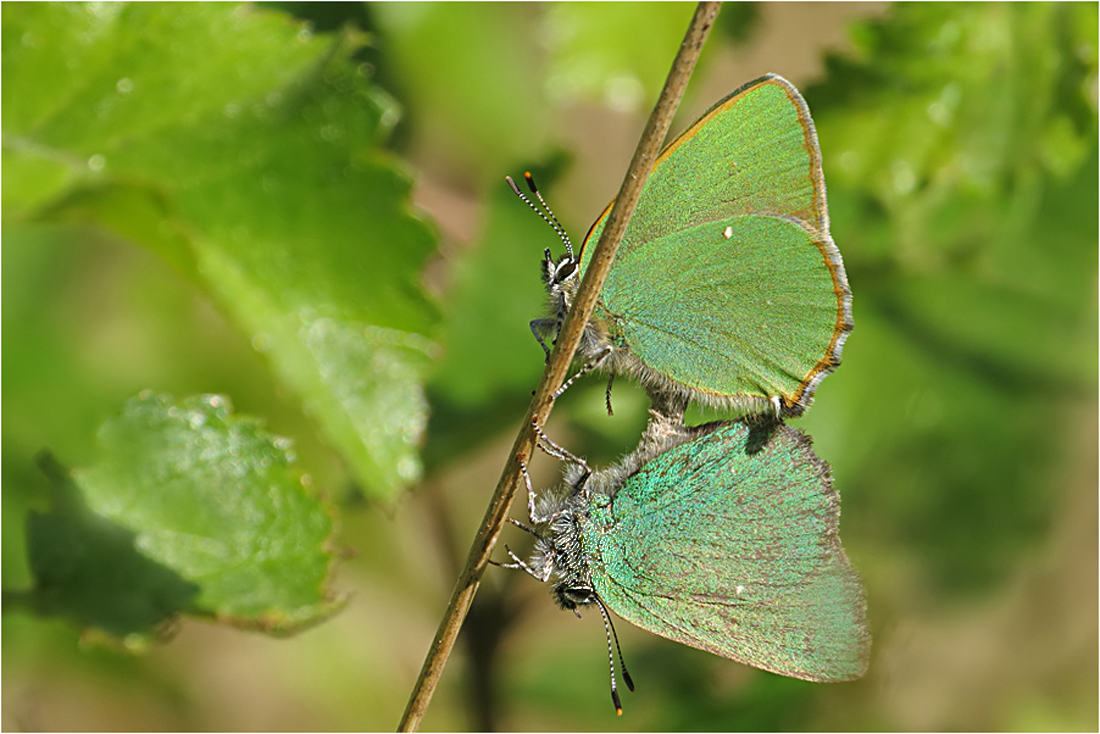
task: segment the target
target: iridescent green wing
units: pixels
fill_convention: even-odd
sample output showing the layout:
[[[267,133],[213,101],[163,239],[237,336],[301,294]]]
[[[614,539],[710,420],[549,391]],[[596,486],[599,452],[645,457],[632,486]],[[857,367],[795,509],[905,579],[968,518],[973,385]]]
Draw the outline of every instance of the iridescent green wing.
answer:
[[[660,636],[783,675],[819,682],[857,679],[866,670],[869,642],[861,583],[845,555],[838,536],[839,497],[831,487],[827,465],[815,456],[806,435],[782,425],[760,447],[761,438],[738,422],[661,454],[623,484],[609,506],[595,509],[584,536],[594,587],[606,604],[625,619]]]
[[[643,191],[601,295],[627,346],[648,367],[693,389],[716,396],[782,397],[789,406],[805,406],[817,382],[835,366],[851,324],[850,293],[839,252],[830,237],[820,153],[810,113],[796,89],[780,77],[768,76],[750,83],[720,102],[662,152]],[[585,267],[606,220],[610,204],[588,235],[581,256]]]

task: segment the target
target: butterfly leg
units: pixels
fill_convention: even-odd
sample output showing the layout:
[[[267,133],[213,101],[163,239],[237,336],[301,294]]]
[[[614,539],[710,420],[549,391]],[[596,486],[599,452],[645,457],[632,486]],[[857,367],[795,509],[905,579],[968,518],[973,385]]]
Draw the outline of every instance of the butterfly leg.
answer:
[[[612,385],[614,380],[614,375],[613,373],[609,375],[605,396],[606,408],[608,416],[613,416],[614,414],[612,409],[611,396]]]
[[[615,349],[609,345],[604,347],[598,355],[592,360],[588,362],[575,374],[563,383],[551,397],[555,400],[578,379],[592,371],[602,367],[604,363]]]
[[[512,559],[512,563],[501,563],[490,560],[489,563],[502,568],[523,570],[533,577],[545,583],[549,578],[552,564],[548,562],[542,574],[538,573],[534,570],[514,553],[506,544],[505,549],[510,558]]]
[[[651,402],[650,412],[659,414],[672,423],[683,423],[688,402],[688,398],[684,395],[673,391],[668,391],[653,387],[647,387],[647,394]]]
[[[530,574],[535,575],[505,544],[506,551],[514,561],[511,563],[501,563],[488,558],[488,564],[501,568],[510,569],[526,569]]]
[[[536,507],[536,499],[526,462],[519,458],[521,474],[524,480],[528,495],[528,508],[530,521],[534,524],[549,523],[561,516],[562,511],[553,512],[547,515],[542,515],[537,512]],[[518,527],[539,538],[539,534],[535,529],[516,520],[508,516],[507,520]]]
[[[548,362],[551,353],[551,349],[545,342],[542,335],[544,333],[549,333],[556,322],[550,318],[540,318],[529,322],[530,329],[538,342],[545,352],[545,358]]]
[[[536,508],[536,498],[526,462],[521,459],[519,459],[521,473],[527,490],[529,519],[533,524],[537,524],[549,521],[554,518],[538,515]],[[536,424],[536,432],[542,433],[538,429]]]
[[[506,520],[517,527],[537,537],[538,535],[537,531],[531,527],[509,516]]]
[[[531,423],[538,439],[537,446],[550,456],[559,460],[572,463],[583,468],[586,477],[591,473],[591,469],[584,459],[576,456],[563,447],[557,444],[544,433],[536,417]]]

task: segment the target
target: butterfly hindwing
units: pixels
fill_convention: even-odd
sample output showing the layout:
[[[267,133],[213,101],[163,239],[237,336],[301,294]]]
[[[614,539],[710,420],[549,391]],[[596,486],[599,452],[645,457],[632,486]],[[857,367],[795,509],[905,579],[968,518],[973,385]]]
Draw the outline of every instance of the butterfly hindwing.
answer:
[[[649,368],[695,390],[717,396],[750,395],[765,400],[776,394],[790,404],[798,402],[801,388],[819,366],[821,356],[829,352],[836,337],[835,320],[840,306],[832,275],[819,249],[819,236],[795,220],[769,215],[743,215],[697,225],[618,257],[601,295],[624,340]],[[646,288],[635,287],[644,278]]]
[[[850,680],[859,677],[866,668],[869,642],[861,584],[844,553],[838,536],[839,498],[831,486],[827,466],[813,454],[808,439],[797,430],[778,425],[762,446],[746,424],[736,423],[662,453],[625,481],[607,506],[594,508],[584,539],[590,558],[593,586],[607,605],[627,620],[661,636],[784,675],[818,681]]]

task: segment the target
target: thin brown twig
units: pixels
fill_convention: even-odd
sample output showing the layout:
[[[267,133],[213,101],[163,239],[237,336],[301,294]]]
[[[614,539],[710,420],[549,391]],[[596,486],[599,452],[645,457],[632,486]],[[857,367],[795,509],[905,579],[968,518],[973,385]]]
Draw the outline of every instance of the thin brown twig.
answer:
[[[647,123],[622,185],[581,283],[573,306],[564,323],[544,373],[487,510],[480,530],[471,547],[465,567],[459,578],[399,725],[399,731],[416,731],[420,725],[504,523],[520,477],[520,461],[528,461],[535,445],[531,422],[536,418],[544,425],[551,409],[553,393],[562,383],[592,312],[627,224],[661,148],[679,103],[720,6],[719,2],[700,2],[696,10],[655,107]]]

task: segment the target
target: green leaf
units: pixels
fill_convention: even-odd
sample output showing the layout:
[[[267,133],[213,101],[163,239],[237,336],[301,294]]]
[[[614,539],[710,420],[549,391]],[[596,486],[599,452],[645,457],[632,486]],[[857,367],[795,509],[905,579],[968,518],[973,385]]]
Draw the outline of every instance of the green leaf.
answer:
[[[845,347],[844,366],[827,381],[806,421],[846,496],[846,526],[877,528],[883,539],[904,538],[944,589],[969,592],[1000,579],[1043,529],[1055,505],[1045,476],[1072,440],[1063,414],[1073,404],[1095,402],[1097,229],[1096,132],[1096,4],[1030,4],[894,5],[885,17],[857,26],[855,53],[828,57],[829,75],[806,92],[819,131],[829,189],[832,233],[844,256],[854,295],[856,329]]]
[[[402,100],[407,100],[418,140],[418,157],[468,185],[495,185],[509,163],[533,154],[545,139],[549,121],[538,75],[537,49],[526,42],[538,17],[533,6],[507,3],[370,3],[370,13],[379,26],[390,72],[398,80]]]
[[[410,182],[376,146],[399,114],[391,101],[358,71],[350,57],[363,40],[349,33],[335,37],[314,35],[279,14],[244,5],[43,5],[4,8],[4,220],[79,221],[106,227],[163,256],[207,290],[268,357],[280,379],[298,394],[330,443],[343,453],[369,495],[386,500],[420,475],[418,449],[427,416],[420,383],[436,350],[430,338],[439,314],[420,286],[420,273],[436,242],[432,231],[408,210]],[[41,84],[43,69],[57,75],[57,83]]]
[[[601,100],[613,109],[625,112],[639,111],[655,99],[668,72],[669,61],[675,54],[694,10],[694,5],[680,3],[558,3],[547,7],[547,35],[552,53],[552,64],[547,82],[551,95],[570,101],[572,96],[584,96]]]
[[[544,367],[544,353],[529,328],[528,321],[546,316],[546,291],[540,275],[543,248],[548,247],[555,252],[564,249],[555,233],[502,183],[489,198],[485,230],[476,248],[465,252],[455,266],[448,310],[442,330],[447,349],[431,385],[449,401],[461,409],[487,403],[509,391],[528,394]]]
[[[48,458],[42,464],[51,479],[51,511],[28,515],[29,558],[36,583],[29,599],[40,612],[70,616],[79,624],[136,642],[150,637],[180,613],[207,616],[237,626],[278,634],[291,633],[337,612],[342,602],[327,586],[335,559],[331,547],[332,521],[328,507],[308,489],[308,479],[295,470],[289,441],[266,434],[253,419],[233,416],[227,401],[219,396],[192,397],[175,404],[166,396],[143,395],[128,402],[120,416],[105,423],[98,432],[102,455],[95,466],[68,474]]]

